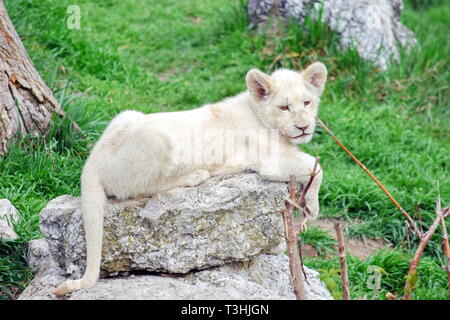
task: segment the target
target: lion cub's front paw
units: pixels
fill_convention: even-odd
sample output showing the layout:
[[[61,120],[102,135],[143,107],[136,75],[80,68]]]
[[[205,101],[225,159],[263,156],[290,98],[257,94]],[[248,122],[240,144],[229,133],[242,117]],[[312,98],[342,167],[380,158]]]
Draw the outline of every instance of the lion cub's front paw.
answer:
[[[209,171],[205,170],[198,170],[188,176],[187,185],[193,187],[193,186],[197,186],[206,180],[210,178],[210,174]]]

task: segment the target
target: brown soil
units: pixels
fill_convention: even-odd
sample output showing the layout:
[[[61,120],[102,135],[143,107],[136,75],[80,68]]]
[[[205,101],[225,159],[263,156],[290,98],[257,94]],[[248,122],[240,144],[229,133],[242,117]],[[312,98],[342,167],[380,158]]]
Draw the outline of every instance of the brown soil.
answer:
[[[359,257],[357,258],[363,259],[372,254],[376,252],[382,248],[389,248],[390,244],[386,241],[382,240],[368,238],[364,237],[363,239],[349,239],[345,237],[345,248],[347,253]],[[336,219],[318,219],[314,221],[309,223],[308,226],[315,226],[327,232],[332,238],[336,239],[336,235],[334,225],[336,222],[340,222],[343,228],[352,224],[356,224],[357,222],[353,223],[349,223]],[[309,245],[303,245],[302,248],[302,255],[311,257],[318,256],[318,252],[313,246]],[[294,221],[294,228],[298,225],[298,221]]]

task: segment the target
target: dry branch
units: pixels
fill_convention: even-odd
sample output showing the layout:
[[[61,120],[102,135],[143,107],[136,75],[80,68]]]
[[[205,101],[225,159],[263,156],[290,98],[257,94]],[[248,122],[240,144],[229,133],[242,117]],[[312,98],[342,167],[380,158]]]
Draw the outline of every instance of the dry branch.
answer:
[[[419,230],[415,221],[411,217],[400,205],[384,186],[338,139],[325,124],[317,117],[317,121],[321,126],[335,141],[374,181],[378,185],[394,204],[402,213],[406,219],[408,240],[409,239],[408,230],[411,228],[420,240],[420,242],[411,262],[407,276],[404,289],[405,293],[404,299],[410,299],[417,280],[417,274],[416,270],[424,250],[431,237],[432,237],[439,225],[442,224],[444,243],[444,249],[447,260],[447,265],[446,269],[447,273],[449,290],[449,298],[450,296],[450,249],[447,232],[445,224],[445,219],[450,213],[450,208],[441,209],[440,197],[439,195],[436,204],[436,219],[426,233],[423,232],[422,227],[422,219],[419,211],[420,229]]]
[[[441,218],[442,229],[443,243],[444,253],[446,257],[447,263],[445,268],[447,273],[448,287],[448,295],[450,300],[450,248],[447,230],[445,222],[445,211],[440,208],[441,204],[440,203],[440,196],[438,196],[437,205],[437,209],[436,207],[437,212],[440,212]],[[447,209],[447,214],[448,212],[448,207]]]
[[[285,234],[289,258],[289,262],[294,292],[298,300],[307,300],[308,298],[305,289],[305,285],[304,283],[306,278],[304,273],[298,234],[293,226],[293,216],[295,209],[306,209],[304,199],[315,177],[319,172],[317,171],[318,161],[318,157],[316,160],[313,171],[308,182],[299,194],[297,196],[297,182],[295,176],[291,175],[288,187],[289,193],[289,198],[286,199],[285,204],[286,207],[283,211],[283,216],[285,224]]]
[[[296,296],[298,300],[308,300],[306,293],[304,285],[304,276],[302,270],[302,263],[299,250],[298,243],[297,235],[294,231],[292,220],[294,207],[290,202],[286,201],[286,208],[283,212],[283,214],[285,225],[285,234],[289,258],[290,272],[291,272],[293,289]],[[297,189],[295,175],[290,177],[289,189],[290,199],[294,200],[296,196]]]
[[[343,300],[350,300],[348,275],[347,268],[345,250],[343,233],[339,222],[338,222],[333,225],[335,226],[334,227],[336,232],[338,242],[338,246],[340,261],[341,272],[342,288],[343,296]]]
[[[440,224],[444,221],[447,216],[449,212],[448,208],[441,210],[440,197],[437,198],[436,205],[436,218],[431,226],[426,233],[421,236],[419,245],[414,255],[407,274],[406,279],[404,290],[405,294],[403,298],[407,300],[411,299],[412,293],[415,287],[417,280],[417,268],[422,255],[425,248],[427,244],[437,229]]]
[[[442,225],[443,241],[444,251],[447,261],[446,269],[448,282],[448,294],[450,300],[450,249],[448,236],[444,218],[443,220],[442,218]]]
[[[316,119],[320,125],[337,143],[362,169],[366,172],[383,191],[389,198],[399,210],[400,210],[407,220],[409,224],[419,238],[422,236],[422,235],[417,226],[415,222],[411,217],[400,205],[384,186],[355,156],[348,150],[323,122],[317,117]]]

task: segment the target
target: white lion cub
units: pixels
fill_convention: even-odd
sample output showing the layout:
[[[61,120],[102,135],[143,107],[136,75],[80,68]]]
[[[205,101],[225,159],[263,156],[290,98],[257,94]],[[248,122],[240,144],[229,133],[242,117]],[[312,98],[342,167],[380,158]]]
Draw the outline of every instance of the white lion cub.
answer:
[[[177,187],[199,185],[211,176],[236,173],[248,170],[255,171],[268,180],[288,181],[291,174],[296,175],[298,181],[304,184],[308,181],[316,159],[300,151],[297,145],[311,141],[315,126],[315,119],[327,76],[326,67],[317,61],[301,72],[280,69],[269,75],[255,69],[250,70],[246,77],[247,91],[217,103],[209,104],[193,110],[177,112],[149,114],[133,111],[124,111],[112,121],[92,151],[84,167],[81,179],[82,208],[87,250],[86,272],[80,280],[67,280],[52,292],[59,295],[94,286],[99,277],[101,260],[103,229],[103,217],[107,196],[123,199],[146,196]],[[318,194],[322,177],[321,171],[315,178],[306,198],[310,218],[315,218],[319,211]]]

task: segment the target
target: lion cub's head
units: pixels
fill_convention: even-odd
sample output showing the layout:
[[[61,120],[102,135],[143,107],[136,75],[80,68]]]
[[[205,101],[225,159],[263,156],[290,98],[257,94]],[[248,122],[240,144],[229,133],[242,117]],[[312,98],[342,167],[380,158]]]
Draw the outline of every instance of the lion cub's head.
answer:
[[[327,76],[327,68],[321,63],[315,62],[302,72],[297,72],[285,69],[276,70],[272,75],[268,75],[256,69],[249,70],[246,78],[247,86],[253,101],[253,110],[266,127],[272,129],[278,129],[281,135],[294,144],[306,143],[311,141],[315,126],[315,118],[317,113],[321,95],[324,89]]]

